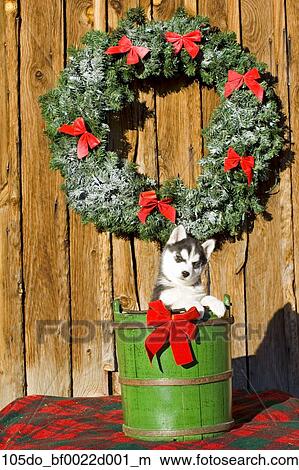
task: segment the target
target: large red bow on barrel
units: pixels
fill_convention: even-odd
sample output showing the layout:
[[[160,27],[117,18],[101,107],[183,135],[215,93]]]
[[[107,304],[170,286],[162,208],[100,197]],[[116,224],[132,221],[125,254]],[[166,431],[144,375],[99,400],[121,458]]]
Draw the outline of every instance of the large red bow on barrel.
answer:
[[[200,49],[198,45],[194,42],[200,42],[202,37],[200,30],[195,30],[185,35],[181,35],[174,32],[165,32],[166,41],[172,43],[175,55],[177,55],[181,50],[183,46],[187,51],[192,58],[194,59],[197,55]]]
[[[77,150],[78,158],[81,159],[86,156],[87,156],[89,152],[89,148],[93,149],[102,142],[91,133],[86,130],[84,119],[82,117],[78,117],[71,125],[63,124],[58,130],[59,132],[67,134],[74,136],[81,136],[78,142]]]
[[[157,207],[161,214],[163,215],[173,223],[175,223],[176,215],[176,209],[169,204],[173,200],[169,197],[159,201],[157,197],[156,192],[152,190],[153,191],[148,191],[140,193],[139,202],[139,206],[142,207],[138,214],[139,221],[144,224],[149,214]]]
[[[119,41],[117,46],[110,47],[106,50],[106,54],[113,54],[128,53],[127,58],[127,65],[137,64],[141,58],[142,59],[148,54],[149,50],[148,48],[140,46],[134,46],[128,37],[124,35]]]
[[[256,80],[260,78],[260,74],[256,68],[253,68],[243,75],[235,71],[231,70],[228,71],[228,80],[225,85],[224,95],[226,98],[230,96],[234,90],[239,89],[245,83],[250,90],[254,93],[257,98],[261,101],[263,100],[264,90],[263,88]]]
[[[228,150],[227,154],[227,158],[225,158],[224,164],[224,168],[225,172],[229,171],[231,169],[236,167],[240,164],[243,171],[246,174],[248,182],[248,185],[250,185],[252,180],[253,175],[253,171],[252,170],[254,167],[254,157],[252,156],[240,156],[234,149],[230,147]]]
[[[148,356],[151,362],[156,354],[163,348],[165,344],[170,344],[175,361],[177,365],[185,365],[190,363],[194,360],[189,341],[195,339],[197,331],[197,325],[191,322],[199,319],[200,315],[197,309],[193,307],[184,313],[178,314],[172,314],[165,306],[161,300],[150,302],[147,314],[147,325],[151,327],[156,327],[155,331],[150,334],[145,341],[145,345]]]

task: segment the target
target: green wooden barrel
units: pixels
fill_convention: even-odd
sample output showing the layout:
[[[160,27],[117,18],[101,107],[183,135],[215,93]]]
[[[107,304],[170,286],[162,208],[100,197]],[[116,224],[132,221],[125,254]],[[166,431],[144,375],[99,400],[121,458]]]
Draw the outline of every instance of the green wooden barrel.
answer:
[[[231,376],[230,327],[234,319],[228,315],[221,319],[213,318],[200,322],[199,334],[196,340],[191,343],[195,359],[194,363],[186,367],[176,365],[170,346],[161,354],[159,360],[155,356],[151,366],[144,344],[145,338],[154,330],[146,326],[146,311],[122,311],[120,301],[114,300],[114,323],[124,416],[123,432],[128,436],[139,439],[157,441],[180,441],[206,438],[228,430],[233,426],[231,410],[232,394]]]

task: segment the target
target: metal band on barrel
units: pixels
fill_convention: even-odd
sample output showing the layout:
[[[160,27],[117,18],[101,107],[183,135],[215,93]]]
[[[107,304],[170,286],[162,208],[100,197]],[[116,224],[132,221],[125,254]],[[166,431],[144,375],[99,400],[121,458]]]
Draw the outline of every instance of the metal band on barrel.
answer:
[[[232,377],[232,370],[228,370],[223,373],[190,379],[191,378],[181,379],[172,378],[152,379],[126,378],[122,377],[119,379],[120,385],[139,386],[181,386],[196,385],[212,383],[228,380]]]
[[[210,433],[217,432],[227,431],[231,429],[234,424],[234,420],[228,422],[211,425],[204,426],[196,428],[175,430],[151,430],[138,428],[134,428],[124,425],[123,426],[123,430],[126,435],[130,437],[140,437],[138,438],[147,437],[173,437],[197,435]]]

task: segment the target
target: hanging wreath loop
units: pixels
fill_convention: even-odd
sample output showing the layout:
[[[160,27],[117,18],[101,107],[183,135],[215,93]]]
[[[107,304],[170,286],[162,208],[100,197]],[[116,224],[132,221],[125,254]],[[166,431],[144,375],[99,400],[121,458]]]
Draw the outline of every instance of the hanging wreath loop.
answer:
[[[93,222],[98,229],[122,235],[135,235],[142,239],[165,241],[175,224],[183,224],[190,234],[200,240],[222,234],[234,235],[241,232],[245,219],[264,210],[265,183],[271,176],[271,162],[278,156],[283,144],[281,118],[271,78],[264,65],[238,44],[234,33],[220,31],[210,26],[208,18],[188,16],[182,8],[168,21],[146,21],[143,11],[137,8],[128,11],[127,16],[112,33],[94,31],[87,33],[83,40],[84,48],[72,49],[68,65],[62,73],[58,86],[40,99],[52,151],[51,167],[60,171],[64,178],[64,187],[69,205],[82,216],[83,222]],[[112,112],[116,114],[138,98],[133,83],[156,78],[166,80],[182,76],[199,80],[203,86],[213,87],[221,98],[204,133],[208,153],[200,162],[202,170],[194,188],[187,188],[180,178],[169,179],[161,184],[138,171],[138,167],[116,153],[106,149],[110,131],[108,115]]]

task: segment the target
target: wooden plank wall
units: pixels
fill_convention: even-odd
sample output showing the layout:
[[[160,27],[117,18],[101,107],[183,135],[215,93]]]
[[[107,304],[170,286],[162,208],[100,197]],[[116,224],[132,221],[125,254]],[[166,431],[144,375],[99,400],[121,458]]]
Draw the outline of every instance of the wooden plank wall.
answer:
[[[2,73],[0,77],[0,114],[2,122],[2,129],[0,143],[0,348],[1,352],[0,371],[1,404],[5,404],[16,396],[21,395],[25,392],[23,317],[23,280],[22,257],[21,222],[20,155],[19,98],[19,69],[18,62],[19,34],[18,6],[17,2],[1,2],[0,11],[0,58],[2,66]]]
[[[190,12],[210,16],[212,24],[235,31],[240,42],[269,65],[271,72],[278,77],[278,91],[291,129],[287,138],[292,145],[282,156],[282,161],[295,160],[282,174],[281,183],[273,189],[268,208],[272,221],[258,219],[253,230],[213,255],[208,275],[211,292],[220,297],[226,292],[231,293],[236,323],[233,330],[232,343],[235,386],[257,390],[271,388],[289,391],[299,396],[298,314],[297,309],[299,265],[299,204],[298,123],[299,34],[296,22],[299,13],[297,0],[53,0],[4,0],[0,7],[0,55],[3,72],[0,77],[0,105],[3,133],[0,146],[0,407],[23,394],[33,394],[97,396],[119,392],[112,333],[109,325],[112,297],[120,297],[125,306],[146,308],[159,262],[160,246],[132,239],[124,241],[108,234],[98,234],[92,226],[83,226],[77,216],[69,212],[60,188],[61,178],[48,170],[49,155],[37,98],[54,85],[67,59],[67,46],[79,43],[80,36],[92,27],[111,30],[129,7],[142,6],[148,18],[166,19],[181,5]],[[141,92],[141,97],[153,114],[141,129],[137,105],[122,114],[119,121],[111,123],[113,130],[109,146],[119,148],[119,137],[124,134],[131,147],[127,158],[136,160],[141,170],[162,180],[179,174],[190,187],[201,169],[197,164],[204,150],[201,133],[218,101],[217,96],[196,82],[188,86],[182,79],[179,84],[170,82],[165,85],[173,92],[162,97],[163,87]]]

